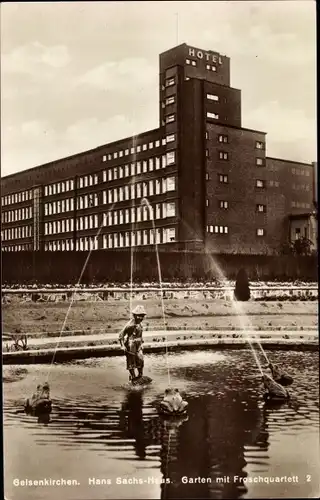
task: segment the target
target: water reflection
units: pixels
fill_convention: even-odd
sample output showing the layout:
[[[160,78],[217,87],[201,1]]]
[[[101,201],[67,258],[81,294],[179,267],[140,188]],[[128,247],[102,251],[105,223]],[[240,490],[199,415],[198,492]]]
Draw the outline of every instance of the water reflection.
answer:
[[[310,474],[310,463],[319,466],[317,451],[312,447],[318,438],[318,357],[311,354],[291,353],[281,354],[290,365],[295,378],[291,402],[279,405],[265,403],[262,398],[261,377],[257,374],[249,353],[233,352],[215,362],[214,353],[205,353],[200,360],[195,353],[172,356],[172,377],[179,387],[185,389],[183,396],[189,403],[187,418],[172,420],[157,415],[155,401],[163,395],[166,368],[161,356],[153,357],[150,366],[150,375],[156,383],[146,391],[128,391],[124,386],[115,390],[114,378],[118,364],[117,359],[94,361],[93,366],[56,365],[52,380],[53,410],[48,420],[24,414],[20,409],[24,396],[37,377],[41,378],[41,367],[30,368],[26,379],[5,385],[4,412],[5,458],[11,469],[6,471],[6,484],[10,484],[10,477],[50,476],[62,468],[70,477],[109,476],[115,485],[117,476],[141,477],[146,480],[151,477],[159,479],[159,484],[137,486],[134,491],[130,490],[129,497],[173,499],[178,498],[249,498],[296,497],[297,485],[275,485],[271,495],[270,485],[249,483],[251,478],[258,475]],[[13,500],[41,498],[34,489],[17,492],[9,488],[6,494]],[[97,490],[87,490],[85,485],[74,494],[79,500],[103,498]],[[122,486],[111,486],[106,495],[110,498],[128,498]],[[303,482],[301,487],[305,496],[311,496],[317,485]],[[42,489],[41,500],[54,500],[53,493]],[[28,450],[28,461],[21,459],[21,449]],[[73,461],[78,464],[72,473]],[[47,456],[54,457],[48,465]],[[106,387],[106,373],[110,386]]]
[[[145,430],[145,425],[143,417],[143,398],[141,392],[133,391],[129,391],[124,402],[122,403],[122,407],[120,413],[120,429],[123,430],[127,437],[134,439],[134,446],[137,457],[142,460],[146,458],[146,445],[151,444],[147,440],[147,436]]]

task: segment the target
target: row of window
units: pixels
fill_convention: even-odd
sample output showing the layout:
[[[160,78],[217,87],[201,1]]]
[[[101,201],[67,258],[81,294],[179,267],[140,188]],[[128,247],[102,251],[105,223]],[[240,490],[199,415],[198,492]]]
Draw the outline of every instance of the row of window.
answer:
[[[20,251],[28,251],[32,250],[32,245],[28,243],[24,244],[20,244],[16,245],[4,246],[2,247],[2,251],[13,251],[11,252]]]
[[[24,225],[26,226],[21,226],[12,228],[4,229],[2,233],[3,242],[4,241],[14,240],[16,239],[27,238],[31,237],[32,233],[32,227],[29,225]]]
[[[30,219],[32,216],[32,207],[24,207],[24,208],[13,210],[8,211],[4,211],[2,214],[2,222],[7,223],[14,222],[14,221]]]
[[[158,244],[172,242],[176,241],[176,228],[159,228],[155,230],[151,229],[105,234],[102,239],[102,244],[104,249],[123,248],[127,247]],[[45,250],[50,251],[72,251],[74,248],[74,243],[72,239],[49,241],[45,243]],[[94,237],[83,237],[76,240],[76,250],[85,251],[94,250],[98,249],[98,239]]]
[[[148,229],[142,230],[121,232],[117,233],[112,233],[103,235],[103,248],[118,248],[135,246],[159,244],[163,243],[167,243],[176,241],[176,228],[173,227],[169,228],[164,228]]]
[[[226,210],[229,208],[229,202],[225,200],[218,200],[218,204],[219,208]],[[256,211],[260,213],[265,213],[266,211],[266,205],[262,204],[257,204],[256,207]],[[209,200],[207,199],[206,199],[206,205],[208,208],[209,204]]]
[[[139,153],[142,151],[152,150],[154,148],[160,147],[160,144],[165,145],[166,145],[166,140],[162,138],[162,141],[158,140],[149,142],[147,145],[147,143],[140,145],[133,145],[129,148],[127,148],[123,150],[116,151],[112,153],[106,154],[108,155],[103,155],[102,160],[104,162],[114,159],[122,158],[122,157]]]
[[[196,66],[197,66],[197,61],[195,60],[186,59],[186,61],[185,61],[187,65]]]
[[[229,228],[228,226],[214,225],[216,226],[210,225],[208,225],[206,229],[208,233],[219,234],[229,234]],[[265,229],[261,228],[257,228],[256,231],[256,235],[259,236],[265,236]]]
[[[66,199],[49,202],[44,205],[45,216],[57,214],[75,210],[74,209],[74,199],[72,198],[68,198]]]
[[[44,187],[44,194],[45,196],[49,196],[58,194],[74,190],[74,181],[75,180],[71,179],[69,180],[63,181],[56,183],[51,184]],[[90,178],[94,177],[91,174],[90,176],[86,176],[86,178]],[[79,178],[82,179],[84,178]]]
[[[218,179],[219,183],[225,183],[223,184],[229,183],[229,176],[226,174],[218,174]],[[256,182],[256,187],[260,188],[264,188],[266,184],[266,182],[265,180],[257,179]],[[206,180],[210,180],[210,178],[209,173],[206,173]]]
[[[44,191],[44,196],[49,196],[58,194],[74,190],[74,179],[68,180],[52,184],[45,186]],[[78,188],[83,188],[91,186],[98,184],[98,174],[89,174],[91,175],[86,175],[78,178]]]
[[[103,204],[109,203],[115,203],[119,201],[124,201],[146,197],[156,195],[164,194],[168,192],[175,191],[176,187],[176,181],[175,177],[169,177],[165,178],[153,179],[148,181],[119,187],[111,189],[103,192]]]
[[[176,215],[176,206],[174,202],[170,202],[168,203],[156,204],[154,212],[145,206],[132,207],[131,209],[127,209],[111,211],[104,215],[103,226],[119,225],[138,222],[152,220],[153,216],[156,219],[163,219],[168,217],[172,217]],[[64,219],[45,223],[45,235],[74,231],[74,219]],[[78,217],[76,227],[77,230],[84,230],[96,228],[99,226],[97,214],[80,217]]]
[[[304,176],[302,175],[309,176],[310,176],[310,172],[309,169],[305,169],[304,171],[304,169],[292,168],[292,174],[295,175],[299,175]]]
[[[58,234],[56,233],[72,232],[74,229],[74,219],[72,218],[70,219],[63,219],[45,223],[45,235]],[[76,230],[85,230],[98,228],[98,215],[97,214],[93,215],[90,215],[77,218],[76,225]]]
[[[226,134],[219,134],[218,137],[218,142],[223,143],[229,143],[229,136]],[[255,148],[261,150],[265,149],[264,148],[264,143],[260,141],[256,141],[255,144]],[[260,158],[261,161],[262,159],[262,162],[257,162],[257,165],[263,165],[264,163],[264,159]],[[209,133],[210,132],[206,131],[206,139],[209,139]],[[212,113],[210,114],[214,115],[216,114]],[[217,96],[212,96],[215,97],[219,97]],[[259,158],[257,158],[258,161]],[[215,116],[210,116],[213,117]]]
[[[175,177],[169,177],[167,178],[153,179],[145,182],[122,186],[107,191],[103,191],[103,204],[111,203],[115,203],[119,201],[125,201],[166,193],[175,190]],[[49,216],[74,210],[74,198],[69,198],[46,203],[44,207],[45,216]],[[98,206],[99,204],[98,193],[93,193],[80,196],[77,199],[77,209],[80,210]],[[18,219],[13,219],[7,221],[10,222]]]
[[[229,153],[224,151],[218,151],[218,159],[226,161],[230,159]],[[256,158],[256,165],[259,166],[264,166],[265,164],[265,160],[262,158],[258,158],[260,157]],[[206,149],[206,155],[208,158],[209,154],[209,150],[207,149]]]
[[[74,227],[74,220],[72,219],[62,219],[64,220],[59,220],[45,223],[45,235],[56,234],[58,233],[69,232],[73,231]]]
[[[129,164],[121,166],[111,168],[103,171],[103,182],[111,181],[119,179],[138,175],[142,173],[146,173],[161,169],[171,165],[175,164],[176,158],[175,151],[171,151],[160,157],[152,157],[147,160],[139,161]],[[175,140],[175,135],[174,134],[167,136],[170,140],[167,142],[171,142]]]
[[[142,206],[133,207],[130,209],[126,209],[110,211],[104,215],[103,225],[108,226],[126,224],[157,219],[164,219],[170,217],[174,217],[176,214],[176,206],[175,202],[156,203],[154,207],[150,207]]]
[[[80,210],[98,206],[99,205],[98,194],[96,193],[91,193],[93,194],[88,194],[80,196],[77,199],[77,209]]]
[[[216,66],[207,64],[206,67],[206,69],[211,71],[215,72],[217,71],[217,67]]]
[[[1,198],[1,203],[3,206],[8,205],[19,203],[27,201],[32,200],[32,190],[27,190],[29,191],[24,191],[17,193],[7,195]]]
[[[309,191],[310,189],[310,185],[308,184],[293,184],[292,187],[293,190],[302,190]]]
[[[311,207],[312,206],[308,203],[292,201],[291,204],[292,207],[299,208],[303,208],[310,209]]]

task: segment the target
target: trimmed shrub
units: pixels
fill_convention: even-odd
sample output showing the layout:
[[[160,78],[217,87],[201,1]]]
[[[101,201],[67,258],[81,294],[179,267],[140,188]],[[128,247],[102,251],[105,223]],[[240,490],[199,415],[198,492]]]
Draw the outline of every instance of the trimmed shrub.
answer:
[[[238,273],[237,275],[235,287],[234,294],[235,299],[239,301],[248,301],[250,298],[250,290],[248,277],[246,272],[245,269],[241,268]]]

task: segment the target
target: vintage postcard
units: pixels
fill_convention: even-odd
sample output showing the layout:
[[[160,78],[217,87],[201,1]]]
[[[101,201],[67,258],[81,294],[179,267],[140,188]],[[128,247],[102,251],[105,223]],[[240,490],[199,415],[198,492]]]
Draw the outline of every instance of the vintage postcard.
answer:
[[[317,139],[316,132],[316,2],[296,1],[4,2],[1,7],[1,216],[4,499],[8,500],[237,499],[319,498],[319,404]]]

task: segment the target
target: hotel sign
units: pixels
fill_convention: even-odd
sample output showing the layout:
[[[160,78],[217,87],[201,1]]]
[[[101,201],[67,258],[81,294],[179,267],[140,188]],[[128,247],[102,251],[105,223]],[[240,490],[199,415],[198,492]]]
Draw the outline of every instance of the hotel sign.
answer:
[[[191,57],[196,57],[199,59],[203,59],[211,63],[218,64],[222,65],[223,64],[221,56],[217,54],[214,54],[206,52],[189,47],[188,49],[190,58]]]

